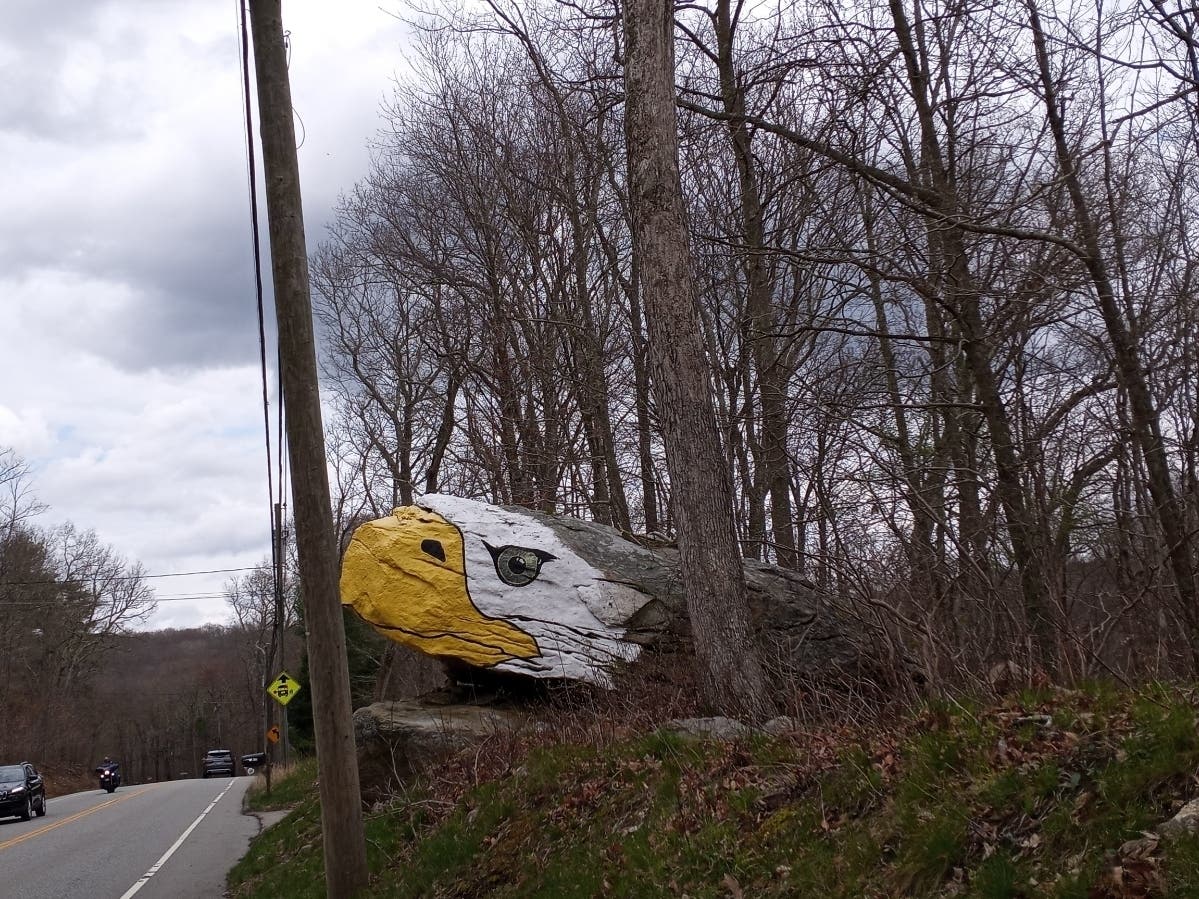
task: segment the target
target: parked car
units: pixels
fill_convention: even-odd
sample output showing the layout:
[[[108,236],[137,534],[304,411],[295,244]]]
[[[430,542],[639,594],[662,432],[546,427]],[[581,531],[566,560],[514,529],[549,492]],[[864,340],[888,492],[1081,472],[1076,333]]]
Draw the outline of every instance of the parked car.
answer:
[[[0,817],[14,815],[23,820],[28,820],[34,815],[43,816],[47,813],[44,781],[31,763],[24,762],[20,764],[0,766]]]
[[[203,777],[226,775],[231,777],[235,775],[234,759],[231,750],[223,749],[215,749],[207,751],[203,763]]]

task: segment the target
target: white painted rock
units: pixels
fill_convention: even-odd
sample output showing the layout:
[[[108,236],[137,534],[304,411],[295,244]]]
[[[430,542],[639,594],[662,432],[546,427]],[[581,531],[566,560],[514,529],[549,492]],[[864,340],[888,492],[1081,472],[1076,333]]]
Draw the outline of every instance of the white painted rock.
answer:
[[[538,678],[567,679],[612,688],[620,671],[652,645],[669,652],[690,650],[690,630],[678,567],[678,550],[663,544],[645,545],[612,528],[592,522],[435,494],[357,528],[342,560],[341,600],[386,637],[450,664]],[[776,673],[850,681],[876,677],[876,660],[801,576],[763,563],[744,561],[752,625]]]
[[[634,660],[641,648],[626,639],[625,625],[651,598],[630,585],[612,582],[570,548],[550,528],[523,512],[435,493],[421,498],[420,505],[397,509],[392,516],[364,524],[355,531],[342,563],[341,599],[385,636],[435,657],[456,659],[473,666],[535,677],[568,679],[610,686],[613,664]]]

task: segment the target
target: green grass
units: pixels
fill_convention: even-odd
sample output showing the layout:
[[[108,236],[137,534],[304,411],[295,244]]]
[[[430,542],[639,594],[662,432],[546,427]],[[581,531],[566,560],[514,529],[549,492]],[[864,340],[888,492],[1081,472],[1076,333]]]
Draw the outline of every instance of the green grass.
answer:
[[[932,703],[895,727],[798,738],[759,736],[732,744],[688,740],[661,731],[604,747],[570,746],[537,749],[503,767],[511,773],[462,788],[449,800],[422,781],[365,820],[372,882],[368,897],[641,897],[816,896],[822,899],[964,896],[986,899],[1107,899],[1123,895],[1108,883],[1120,846],[1171,815],[1176,801],[1194,797],[1199,761],[1196,709],[1191,695],[1159,686],[1138,696],[1100,685],[1081,691],[1038,691],[991,709]],[[277,786],[278,796],[297,796],[294,814],[259,837],[229,879],[234,897],[323,896],[319,816],[311,769],[302,768]],[[1149,878],[1145,897],[1199,897],[1199,839],[1158,846],[1139,873]]]
[[[268,796],[266,789],[265,774],[258,774],[246,793],[245,806],[248,811],[260,811],[289,809],[316,795],[317,761],[314,757],[299,760],[285,767],[276,765],[272,771],[271,789]]]

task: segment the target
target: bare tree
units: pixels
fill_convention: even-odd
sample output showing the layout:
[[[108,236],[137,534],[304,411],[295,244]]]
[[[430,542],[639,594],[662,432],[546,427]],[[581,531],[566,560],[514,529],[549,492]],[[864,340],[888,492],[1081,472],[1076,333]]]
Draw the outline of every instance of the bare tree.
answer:
[[[626,111],[625,122],[634,239],[640,251],[654,388],[661,418],[679,537],[682,576],[696,645],[699,681],[704,700],[714,707],[763,714],[769,707],[757,650],[749,633],[747,599],[734,526],[731,483],[720,445],[696,305],[678,160],[674,78],[674,6],[667,0],[635,0],[624,7]]]
[[[56,661],[58,686],[67,688],[94,669],[100,655],[110,647],[109,638],[125,631],[149,617],[156,607],[153,591],[145,582],[144,570],[140,563],[130,563],[111,547],[101,543],[94,531],[79,531],[69,522],[52,532],[51,547],[57,575],[63,586],[59,615],[64,626],[60,631],[54,653]]]
[[[36,499],[32,493],[31,473],[26,463],[11,448],[0,448],[0,540],[6,540],[15,535],[16,531],[33,517],[45,510],[45,506]]]
[[[1128,398],[1132,431],[1142,453],[1148,474],[1147,487],[1152,499],[1174,578],[1180,612],[1190,631],[1193,665],[1199,671],[1199,595],[1196,585],[1193,540],[1186,523],[1184,510],[1176,491],[1158,410],[1152,395],[1137,342],[1118,300],[1117,291],[1101,242],[1100,230],[1080,179],[1080,160],[1068,142],[1064,117],[1064,102],[1059,96],[1058,83],[1050,63],[1046,37],[1035,2],[1027,1],[1029,23],[1035,48],[1044,109],[1062,179],[1068,191],[1077,231],[1077,252],[1091,280],[1111,348],[1119,381]]]
[[[1192,11],[1149,3],[1116,16],[1104,5],[1092,27],[1056,8],[1044,43],[1068,159],[1059,154],[1025,2],[740,4],[716,1],[675,7],[681,115],[678,162],[687,237],[702,378],[710,389],[723,469],[743,550],[800,567],[845,610],[919,645],[929,675],[973,675],[998,660],[1021,658],[1071,676],[1107,665],[1168,669],[1189,628],[1162,511],[1160,484],[1173,490],[1190,556],[1199,509],[1199,425],[1194,334],[1196,167],[1196,116]],[[339,358],[328,361],[343,413],[334,431],[347,519],[386,508],[422,481],[456,492],[608,520],[636,525],[682,531],[679,475],[662,462],[668,442],[656,336],[645,246],[630,237],[640,196],[624,161],[619,28],[609,4],[498,1],[422,22],[421,76],[398,90],[377,147],[375,168],[344,205],[319,277],[337,297],[328,323]],[[1162,439],[1156,462],[1137,433],[1147,421],[1104,317],[1065,163],[1072,166]]]

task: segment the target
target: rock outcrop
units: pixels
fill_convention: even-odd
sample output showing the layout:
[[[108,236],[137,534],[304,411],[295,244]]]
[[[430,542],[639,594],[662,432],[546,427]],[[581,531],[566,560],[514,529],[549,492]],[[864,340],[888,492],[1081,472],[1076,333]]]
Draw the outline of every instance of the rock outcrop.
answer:
[[[353,535],[342,566],[342,600],[385,636],[455,666],[540,679],[561,679],[611,687],[648,652],[688,651],[691,636],[674,546],[632,537],[595,522],[431,494],[385,518],[363,524]],[[767,564],[737,560],[730,564],[743,564],[750,596],[751,618],[769,667],[783,675],[801,674],[819,679],[856,680],[876,677],[879,665],[860,637],[800,575]]]
[[[445,702],[433,697],[419,699],[379,702],[356,710],[353,717],[355,739],[358,749],[360,777],[365,797],[369,800],[391,796],[398,786],[432,763],[492,738],[501,738],[524,726],[529,717],[517,709]]]

